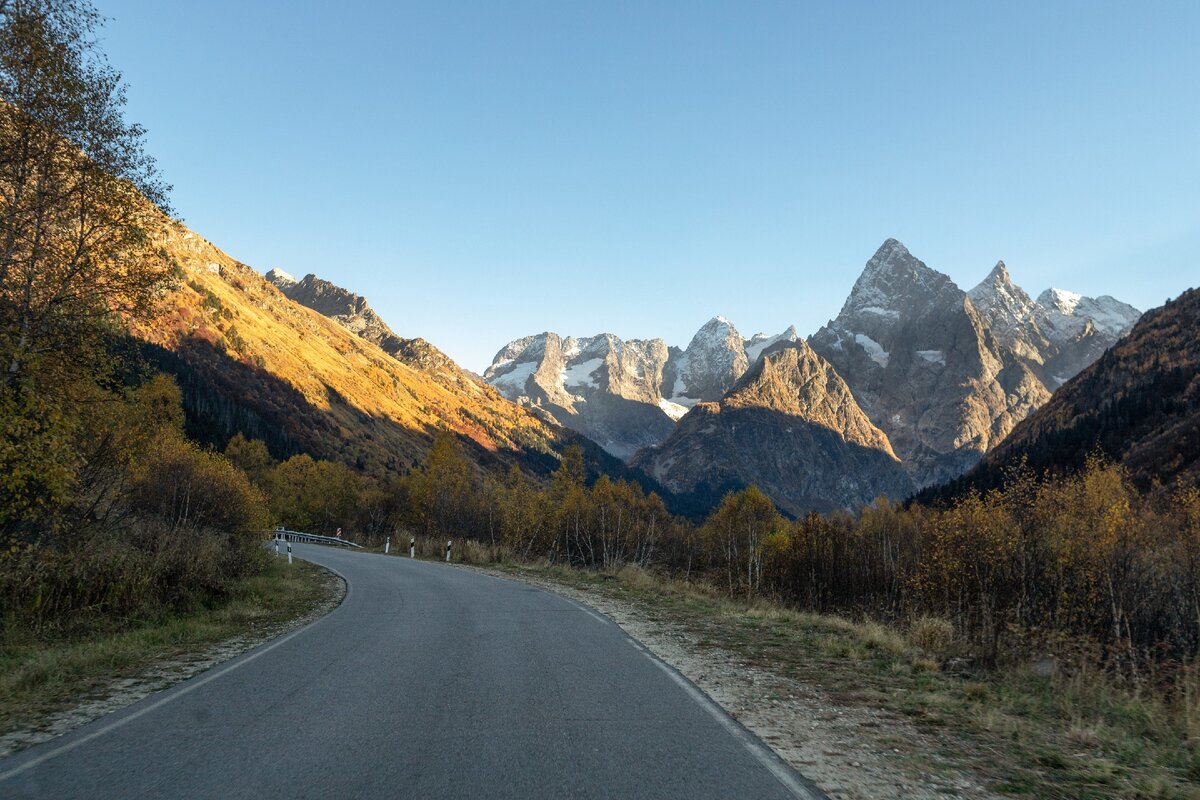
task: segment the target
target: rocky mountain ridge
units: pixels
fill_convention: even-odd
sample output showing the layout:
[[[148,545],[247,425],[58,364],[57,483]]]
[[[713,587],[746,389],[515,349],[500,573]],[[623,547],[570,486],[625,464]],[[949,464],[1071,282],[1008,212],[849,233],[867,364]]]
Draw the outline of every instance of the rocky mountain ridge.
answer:
[[[311,273],[299,280],[278,268],[274,268],[265,273],[265,278],[290,299],[333,320],[352,333],[374,344],[399,361],[440,379],[442,383],[450,382],[468,391],[477,392],[479,380],[458,366],[451,358],[424,339],[399,337],[370,306],[366,298]]]
[[[470,377],[432,346],[423,351],[419,340],[402,340],[378,320],[362,298],[342,296],[335,286],[316,280],[288,282],[281,270],[268,279],[176,221],[156,212],[150,235],[178,267],[179,283],[164,295],[152,322],[129,324],[130,335],[151,366],[173,375],[181,386],[189,433],[205,444],[220,448],[234,432],[264,440],[277,458],[300,453],[335,460],[380,477],[401,473],[421,462],[439,429],[457,435],[469,457],[482,467],[515,466],[536,475],[554,469],[559,451],[578,441],[597,452],[593,444],[504,399],[496,390]],[[330,317],[289,298],[277,282],[314,305],[326,304]],[[597,454],[618,469],[624,466],[601,452]]]
[[[547,332],[512,341],[499,351],[483,378],[514,402],[544,411],[565,427],[585,434],[618,458],[627,459],[640,449],[661,442],[693,405],[699,402],[720,400],[748,368],[768,347],[798,339],[794,327],[774,336],[757,334],[747,341],[728,320],[716,316],[699,329],[686,348],[668,347],[662,339],[624,340],[612,334],[578,338]]]

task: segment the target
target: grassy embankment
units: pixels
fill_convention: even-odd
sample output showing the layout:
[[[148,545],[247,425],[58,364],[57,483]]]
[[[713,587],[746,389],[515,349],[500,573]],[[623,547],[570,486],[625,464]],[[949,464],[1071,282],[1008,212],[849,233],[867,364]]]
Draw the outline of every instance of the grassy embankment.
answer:
[[[874,622],[793,610],[763,599],[736,600],[703,583],[679,581],[629,566],[614,574],[545,564],[518,564],[509,559],[503,549],[468,541],[454,542],[455,562],[492,566],[515,577],[546,581],[634,605],[657,623],[684,633],[701,647],[722,649],[743,663],[821,690],[837,704],[879,709],[906,720],[937,746],[931,753],[911,746],[883,727],[862,730],[863,737],[882,750],[901,748],[914,771],[933,772],[946,762],[966,770],[995,792],[1034,798],[1200,798],[1200,678],[1195,673],[1176,678],[1182,690],[1169,699],[1145,685],[1140,689],[1119,685],[1094,668],[1021,664],[990,669],[963,667],[953,633],[933,620],[904,631]],[[444,541],[418,539],[418,557],[443,559]],[[407,556],[407,539],[392,554]]]
[[[38,636],[11,625],[0,645],[0,733],[37,725],[39,721],[103,690],[117,680],[133,676],[165,660],[184,658],[236,637],[263,638],[310,613],[330,597],[330,583],[324,570],[300,560],[289,567],[283,558],[273,559],[262,573],[240,579],[225,599],[181,613],[168,613],[134,622],[116,620],[102,621],[55,636]]]

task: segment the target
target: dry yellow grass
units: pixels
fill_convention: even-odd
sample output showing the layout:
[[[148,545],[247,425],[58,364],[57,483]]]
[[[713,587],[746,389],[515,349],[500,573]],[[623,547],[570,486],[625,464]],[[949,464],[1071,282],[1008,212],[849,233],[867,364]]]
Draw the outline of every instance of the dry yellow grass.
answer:
[[[194,365],[200,352],[209,373],[238,365],[246,375],[263,377],[263,386],[276,386],[271,377],[298,393],[287,400],[323,417],[319,431],[300,429],[290,433],[305,446],[328,457],[357,462],[373,473],[410,465],[423,456],[436,429],[446,428],[467,437],[502,460],[552,448],[562,433],[526,410],[504,399],[495,389],[450,375],[426,373],[402,363],[318,313],[289,300],[259,274],[187,228],[162,217],[155,234],[156,241],[179,266],[180,281],[165,296],[156,319],[150,324],[131,326],[134,335],[182,355]],[[221,362],[222,352],[235,362]]]

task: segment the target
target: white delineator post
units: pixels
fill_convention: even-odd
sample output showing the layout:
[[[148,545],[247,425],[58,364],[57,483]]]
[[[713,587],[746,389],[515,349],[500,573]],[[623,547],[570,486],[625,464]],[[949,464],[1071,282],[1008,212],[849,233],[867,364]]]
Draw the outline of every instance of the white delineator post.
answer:
[[[291,565],[292,563],[292,545],[290,539],[287,544],[287,550],[288,564]]]
[[[385,554],[388,554],[390,550],[390,536],[386,538],[385,543]]]
[[[445,558],[446,562],[451,562],[451,553],[452,541],[448,541],[446,547],[446,551]]]
[[[410,558],[415,558],[415,537],[410,537]]]
[[[274,551],[275,555],[279,555],[279,538],[275,536],[274,543]]]

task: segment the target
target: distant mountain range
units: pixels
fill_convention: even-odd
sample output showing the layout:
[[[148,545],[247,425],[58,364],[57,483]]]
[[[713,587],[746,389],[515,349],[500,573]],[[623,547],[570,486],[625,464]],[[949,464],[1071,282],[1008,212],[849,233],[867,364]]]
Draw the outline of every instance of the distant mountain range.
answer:
[[[511,400],[544,413],[646,471],[676,492],[711,491],[757,483],[791,513],[857,505],[882,493],[894,497],[962,475],[1065,382],[1087,366],[1131,328],[1141,314],[1135,308],[1110,297],[1090,298],[1052,288],[1035,300],[1014,284],[1002,261],[969,293],[913,256],[900,242],[889,238],[869,260],[838,315],[804,342],[793,327],[775,336],[758,334],[746,340],[728,320],[718,316],[705,324],[682,351],[658,339],[625,341],[609,333],[582,339],[546,332],[513,341],[500,350],[483,378]]]

